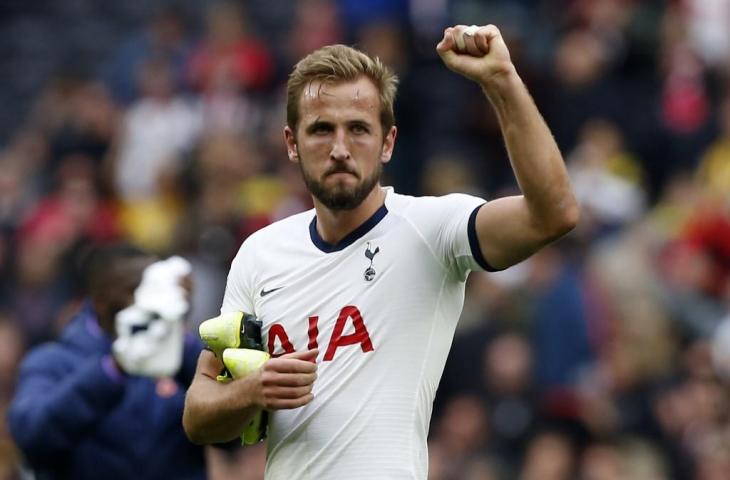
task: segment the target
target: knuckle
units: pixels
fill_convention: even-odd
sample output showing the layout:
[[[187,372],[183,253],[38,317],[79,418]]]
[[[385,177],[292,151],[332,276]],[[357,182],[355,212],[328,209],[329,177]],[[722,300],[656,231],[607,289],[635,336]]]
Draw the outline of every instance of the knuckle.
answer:
[[[278,366],[280,362],[279,359],[271,359],[264,363],[262,367],[262,371],[267,372],[276,371]]]
[[[264,386],[268,386],[273,384],[274,383],[276,378],[276,374],[274,372],[268,371],[263,371],[261,377],[261,382]]]

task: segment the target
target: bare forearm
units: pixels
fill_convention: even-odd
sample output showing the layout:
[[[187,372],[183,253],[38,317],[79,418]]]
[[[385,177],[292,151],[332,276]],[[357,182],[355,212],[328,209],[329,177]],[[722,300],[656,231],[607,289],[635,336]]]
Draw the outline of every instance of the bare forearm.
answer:
[[[198,373],[188,391],[186,398],[183,419],[183,423],[186,434],[193,443],[200,444],[220,443],[229,441],[239,436],[256,412],[257,408],[251,399],[250,389],[251,379],[247,378],[238,379],[226,384],[221,383],[203,374]]]
[[[483,91],[490,101],[498,117],[512,167],[532,218],[538,228],[556,236],[564,233],[574,225],[577,215],[577,204],[568,177],[562,156],[549,129],[538,110],[533,100],[515,69],[510,64],[505,73],[494,78],[488,84],[482,84]]]
[[[183,417],[183,425],[186,433],[191,441],[198,444],[219,443],[230,441],[240,435],[259,409],[271,410],[299,408],[309,403],[313,397],[311,392],[316,375],[316,366],[314,362],[318,354],[318,349],[296,352],[266,361],[258,370],[244,377],[235,379],[229,383],[219,383],[215,377],[223,365],[212,352],[202,351],[194,379],[187,393]]]

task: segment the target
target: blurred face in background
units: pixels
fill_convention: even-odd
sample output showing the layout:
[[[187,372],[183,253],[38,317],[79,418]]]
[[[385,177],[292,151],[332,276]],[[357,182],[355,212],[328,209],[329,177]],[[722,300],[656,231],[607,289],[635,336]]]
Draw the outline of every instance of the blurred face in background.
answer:
[[[94,308],[98,315],[100,326],[113,337],[116,336],[114,325],[114,320],[117,313],[134,303],[135,290],[141,282],[144,271],[153,261],[153,257],[140,257],[125,261],[115,261],[109,266],[110,272],[108,276],[110,278],[108,288],[99,288],[97,292],[92,294]]]
[[[377,88],[368,78],[361,77],[355,81],[336,83],[311,82],[304,90],[300,99],[300,118],[295,133],[290,127],[286,127],[285,134],[290,159],[299,164],[305,183],[315,199],[331,210],[351,210],[359,206],[378,184],[382,173],[383,164],[390,160],[397,130],[393,127],[384,135],[380,119],[380,102]]]
[[[444,441],[451,455],[465,455],[477,450],[486,443],[489,435],[488,420],[488,414],[482,401],[477,397],[465,394],[452,398],[445,407],[443,416],[439,422],[438,431],[439,438]]]
[[[554,432],[548,432],[537,435],[531,442],[528,448],[520,480],[569,480],[573,478],[574,453],[570,441],[564,435]]]
[[[587,448],[583,454],[581,461],[580,479],[585,480],[620,480],[626,478],[626,473],[623,467],[623,462],[620,451],[616,448],[610,445],[605,445],[595,444]]]
[[[532,352],[526,339],[516,334],[502,334],[492,341],[484,352],[484,379],[490,391],[498,395],[513,395],[522,393],[529,388],[532,375]]]

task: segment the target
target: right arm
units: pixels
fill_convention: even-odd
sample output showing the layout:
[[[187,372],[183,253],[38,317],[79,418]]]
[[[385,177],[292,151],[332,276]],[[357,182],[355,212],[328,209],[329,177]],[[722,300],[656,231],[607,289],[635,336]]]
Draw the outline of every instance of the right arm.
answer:
[[[198,444],[221,443],[227,442],[239,436],[257,411],[261,409],[273,410],[297,408],[307,404],[313,399],[312,390],[313,383],[316,378],[316,364],[317,350],[297,352],[268,360],[263,366],[250,375],[225,383],[217,382],[216,377],[223,368],[222,362],[212,352],[204,350],[200,355],[196,372],[186,397],[183,419],[183,425],[186,433],[192,442]]]

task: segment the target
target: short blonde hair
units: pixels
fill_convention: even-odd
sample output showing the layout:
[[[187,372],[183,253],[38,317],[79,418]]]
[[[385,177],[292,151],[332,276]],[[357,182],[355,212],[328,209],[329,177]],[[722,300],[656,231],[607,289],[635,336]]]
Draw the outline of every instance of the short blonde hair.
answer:
[[[363,52],[348,46],[338,44],[323,47],[313,52],[298,62],[289,77],[287,85],[287,123],[289,127],[296,131],[299,118],[299,103],[303,89],[313,81],[320,81],[326,83],[337,83],[355,81],[362,76],[370,79],[376,87],[379,93],[380,103],[380,118],[384,134],[395,124],[393,105],[396,93],[398,80],[397,76],[378,57],[373,58]]]

